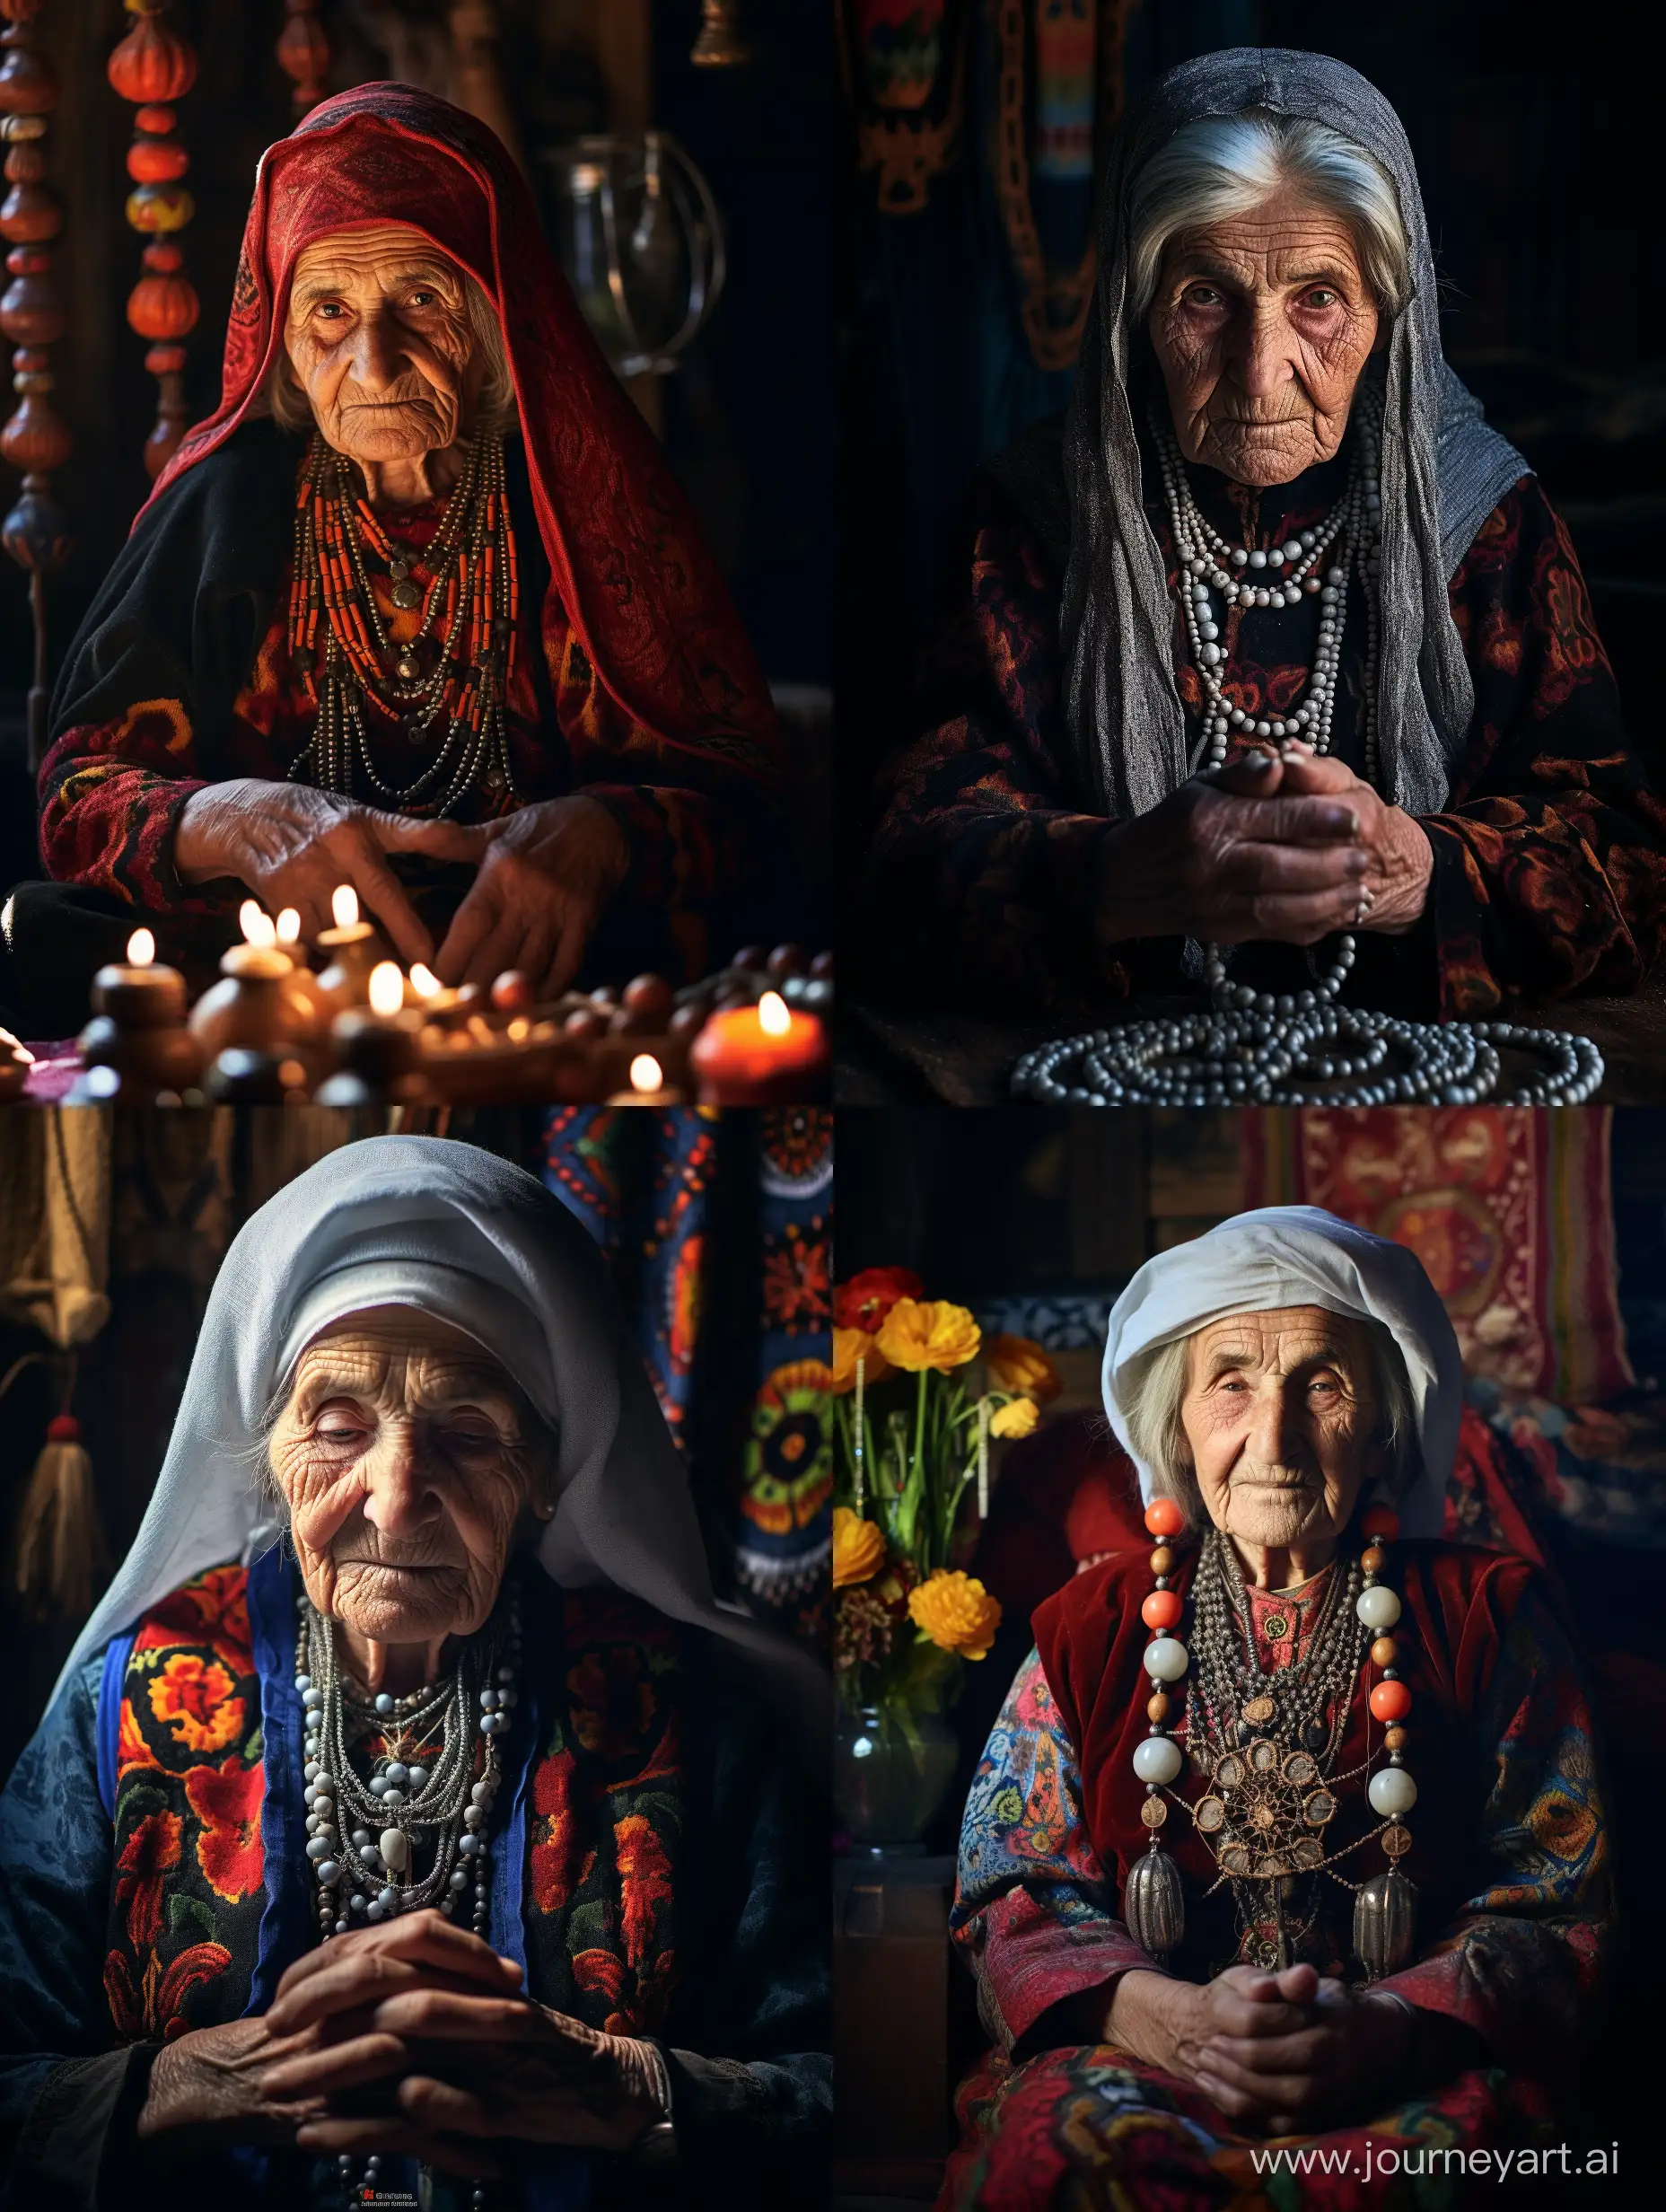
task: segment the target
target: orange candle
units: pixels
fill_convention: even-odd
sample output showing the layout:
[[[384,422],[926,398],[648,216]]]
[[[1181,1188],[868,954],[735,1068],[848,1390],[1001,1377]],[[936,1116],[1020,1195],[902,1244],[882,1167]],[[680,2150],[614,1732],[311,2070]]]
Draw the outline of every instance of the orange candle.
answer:
[[[698,1084],[699,1102],[706,1105],[744,1106],[811,1102],[825,1094],[830,1069],[830,1051],[824,1026],[815,1015],[790,1010],[777,993],[765,992],[757,1005],[721,1010],[712,1015],[693,1044],[689,1063]]]

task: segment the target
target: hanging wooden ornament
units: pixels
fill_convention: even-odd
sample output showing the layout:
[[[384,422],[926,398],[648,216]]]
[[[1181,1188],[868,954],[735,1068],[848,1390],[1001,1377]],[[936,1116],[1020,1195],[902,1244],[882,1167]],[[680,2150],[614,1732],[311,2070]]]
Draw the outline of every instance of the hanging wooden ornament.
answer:
[[[136,133],[126,163],[135,188],[125,203],[127,224],[149,240],[141,257],[144,273],[127,300],[127,320],[137,334],[150,341],[144,363],[159,382],[158,417],[144,449],[146,470],[154,478],[173,455],[189,419],[182,374],[188,358],[184,342],[199,318],[198,294],[182,273],[185,257],[173,238],[194,215],[194,199],[183,181],[189,166],[189,152],[177,136],[174,105],[195,83],[197,64],[194,48],[163,19],[169,0],[123,0],[136,22],[110,54],[106,74],[118,94],[136,105]]]
[[[20,402],[0,432],[0,456],[22,473],[22,494],[0,524],[0,538],[11,557],[28,575],[33,632],[33,665],[27,709],[28,765],[36,769],[45,750],[48,690],[44,578],[61,566],[68,549],[64,517],[50,494],[50,476],[66,461],[74,444],[71,433],[48,399],[55,384],[48,348],[63,335],[66,319],[52,271],[54,241],[62,229],[62,210],[45,181],[44,138],[61,89],[52,64],[37,49],[34,25],[42,0],[0,0],[6,28],[0,35],[0,131],[5,143],[4,174],[9,189],[0,210],[0,234],[7,242],[6,268],[11,280],[0,300],[0,329],[13,344],[13,382]]]

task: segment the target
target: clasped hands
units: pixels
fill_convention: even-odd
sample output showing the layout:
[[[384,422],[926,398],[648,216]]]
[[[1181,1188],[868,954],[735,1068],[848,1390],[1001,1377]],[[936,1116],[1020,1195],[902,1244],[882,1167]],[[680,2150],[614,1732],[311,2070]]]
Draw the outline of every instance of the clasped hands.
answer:
[[[338,1938],[290,1967],[267,2014],[182,2035],[156,2057],[137,2132],[144,2141],[177,2144],[184,2154],[235,2143],[291,2146],[320,2156],[405,2154],[453,2175],[496,2179],[504,2170],[493,2139],[623,2151],[664,2119],[654,2053],[639,2041],[603,2033],[532,2002],[521,1991],[521,1969],[431,1909]]]
[[[1237,1964],[1202,1987],[1139,1969],[1120,1976],[1103,2029],[1104,2040],[1190,2084],[1244,2129],[1276,2136],[1310,2132],[1355,2114],[1366,2098],[1388,2104],[1411,2064],[1414,2019],[1409,2008],[1384,1993],[1356,1993],[1304,1963],[1274,1973]]]
[[[1387,803],[1345,765],[1293,740],[1277,753],[1253,751],[1223,768],[1194,777],[1146,814],[1112,829],[1101,842],[1098,918],[1099,939],[1107,949],[1133,938],[1175,935],[1228,944],[1262,939],[1310,946],[1334,931],[1365,929],[1393,935],[1409,931],[1424,908],[1433,870],[1433,847],[1416,818]]]
[[[629,861],[626,835],[606,806],[581,794],[535,803],[488,823],[471,825],[390,813],[302,786],[255,778],[241,778],[202,787],[188,799],[176,823],[173,853],[176,870],[188,885],[236,877],[274,914],[289,906],[298,910],[304,941],[330,926],[332,893],[342,882],[352,885],[364,909],[379,921],[403,964],[429,963],[443,983],[488,985],[505,969],[525,973],[538,998],[552,997],[569,984],[603,908],[622,881]],[[475,866],[477,873],[438,950],[385,856],[401,851]]]

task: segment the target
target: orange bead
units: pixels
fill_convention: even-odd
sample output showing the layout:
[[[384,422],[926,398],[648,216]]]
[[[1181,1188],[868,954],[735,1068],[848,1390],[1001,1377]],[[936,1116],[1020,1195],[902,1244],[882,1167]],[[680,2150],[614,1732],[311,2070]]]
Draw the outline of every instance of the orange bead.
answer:
[[[1361,1526],[1366,1537],[1392,1542],[1398,1539],[1399,1532],[1399,1517],[1391,1508],[1379,1505],[1371,1507],[1363,1516]]]
[[[1158,1546],[1151,1554],[1149,1562],[1151,1572],[1155,1576],[1166,1576],[1171,1573],[1174,1563],[1174,1555],[1167,1546]]]
[[[1386,1561],[1386,1554],[1381,1548],[1375,1544],[1365,1549],[1361,1557],[1361,1565],[1363,1571],[1374,1575],[1380,1573]]]
[[[1377,1638],[1371,1646],[1369,1655],[1372,1663],[1380,1669],[1385,1669],[1394,1664],[1398,1655],[1398,1646],[1394,1638],[1385,1636]]]
[[[1168,1538],[1179,1535],[1184,1525],[1184,1517],[1179,1505],[1171,1498],[1160,1497],[1153,1499],[1145,1510],[1144,1517],[1146,1529],[1153,1536]]]
[[[1146,1709],[1148,1718],[1153,1725],[1159,1724],[1167,1717],[1171,1708],[1171,1699],[1165,1692],[1156,1692],[1148,1700]]]
[[[1408,1742],[1408,1731],[1399,1725],[1389,1727],[1385,1732],[1384,1740],[1385,1748],[1391,1751],[1405,1750]]]
[[[1153,1591],[1144,1601],[1141,1610],[1142,1619],[1147,1627],[1154,1630],[1173,1628],[1179,1622],[1183,1610],[1180,1597],[1173,1590]]]
[[[1412,1703],[1411,1694],[1402,1681],[1381,1681],[1372,1690],[1369,1701],[1372,1713],[1381,1722],[1397,1722],[1404,1720],[1411,1710]]]

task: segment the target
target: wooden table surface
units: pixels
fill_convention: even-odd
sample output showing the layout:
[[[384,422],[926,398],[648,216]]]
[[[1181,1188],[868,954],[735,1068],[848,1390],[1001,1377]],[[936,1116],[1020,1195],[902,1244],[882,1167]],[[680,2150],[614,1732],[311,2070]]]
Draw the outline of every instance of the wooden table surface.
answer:
[[[845,1003],[841,1005],[837,1039],[836,1101],[846,1106],[935,1103],[986,1107],[1014,1103],[1008,1087],[1012,1068],[1022,1054],[1050,1040],[1122,1020],[1195,1011],[1197,1000],[1146,1001],[1094,1016],[995,1020]],[[1634,996],[1573,999],[1546,1007],[1515,1009],[1504,1017],[1531,1027],[1575,1031],[1592,1040],[1603,1056],[1606,1073],[1594,1102],[1620,1105],[1666,1105],[1666,977],[1658,977]]]

